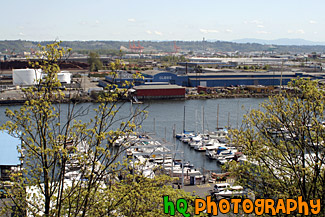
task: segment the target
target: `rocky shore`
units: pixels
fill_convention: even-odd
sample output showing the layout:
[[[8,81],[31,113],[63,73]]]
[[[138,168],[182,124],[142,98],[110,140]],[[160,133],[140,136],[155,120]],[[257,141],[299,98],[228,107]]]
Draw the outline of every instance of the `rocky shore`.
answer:
[[[196,94],[186,95],[185,100],[209,99],[230,98],[266,98],[270,96],[272,94],[266,93],[247,93],[243,94],[239,93],[233,94],[224,94],[220,93],[222,94],[200,94],[194,95]],[[82,103],[91,102],[95,103],[96,101],[97,100],[89,96],[84,97],[71,99],[65,99],[62,103],[67,103],[71,102],[76,103]],[[0,100],[0,106],[3,105],[21,105],[27,100],[23,99],[2,99],[4,100]],[[127,101],[130,99],[124,99]]]
[[[209,94],[191,95],[186,95],[186,99],[188,100],[199,99],[210,99],[227,98],[266,98],[272,95],[273,94],[267,93],[246,93],[244,94],[238,93],[234,94]]]

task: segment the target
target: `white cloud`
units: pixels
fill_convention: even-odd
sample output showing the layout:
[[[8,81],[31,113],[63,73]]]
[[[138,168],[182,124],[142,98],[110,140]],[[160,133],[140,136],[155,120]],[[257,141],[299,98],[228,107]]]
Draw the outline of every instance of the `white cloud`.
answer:
[[[297,30],[293,31],[295,30],[288,30],[287,32],[290,34],[305,34],[305,31],[303,29],[299,29]]]
[[[269,34],[269,32],[265,31],[256,31],[257,34]]]
[[[260,24],[261,25],[257,25],[258,28],[264,28],[264,26]]]
[[[21,36],[25,36],[25,34],[21,32],[18,34]]]
[[[99,24],[100,22],[101,21],[97,20],[96,19],[95,24]]]
[[[230,33],[234,32],[230,29],[226,29],[225,32]]]
[[[244,24],[254,24],[259,25],[263,24],[263,22],[259,20],[253,20],[249,21],[244,21]]]
[[[302,29],[300,29],[296,31],[296,33],[301,34],[305,34],[305,31]]]
[[[312,24],[316,24],[317,22],[313,20],[310,20],[309,23]]]
[[[218,30],[208,29],[200,29],[200,33],[201,32],[205,34],[210,33],[218,33],[219,31]]]
[[[161,37],[162,33],[158,31],[154,31],[154,32],[156,35],[160,35]]]
[[[314,34],[318,34],[317,30],[316,32],[315,30]]]
[[[149,30],[146,30],[146,33],[151,35],[153,33]]]
[[[137,21],[133,18],[129,18],[128,21],[129,22],[135,22]]]

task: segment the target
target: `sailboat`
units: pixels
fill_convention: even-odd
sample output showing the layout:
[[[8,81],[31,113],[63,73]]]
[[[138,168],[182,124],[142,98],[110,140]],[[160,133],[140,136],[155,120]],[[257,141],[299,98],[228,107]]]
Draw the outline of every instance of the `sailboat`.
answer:
[[[186,131],[185,128],[185,116],[186,108],[184,105],[184,111],[183,126],[183,132],[179,134],[176,134],[176,138],[184,142],[189,142],[190,139],[188,138],[195,136],[194,133],[194,131]]]

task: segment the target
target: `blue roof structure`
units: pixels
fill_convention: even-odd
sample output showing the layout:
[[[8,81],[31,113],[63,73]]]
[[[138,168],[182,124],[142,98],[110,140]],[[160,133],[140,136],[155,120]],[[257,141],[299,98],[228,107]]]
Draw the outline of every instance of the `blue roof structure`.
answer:
[[[19,157],[20,155],[17,149],[17,146],[21,144],[21,143],[20,139],[16,138],[13,137],[6,132],[4,131],[0,131],[0,165],[4,165],[9,166],[19,165],[20,163]]]

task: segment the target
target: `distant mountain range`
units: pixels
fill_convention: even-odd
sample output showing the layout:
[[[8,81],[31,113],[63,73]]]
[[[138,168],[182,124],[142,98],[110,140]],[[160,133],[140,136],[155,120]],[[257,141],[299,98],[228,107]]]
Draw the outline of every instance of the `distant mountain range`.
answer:
[[[283,38],[272,40],[267,40],[252,38],[246,38],[242,39],[234,40],[231,42],[242,43],[255,43],[267,45],[290,45],[301,46],[306,45],[310,46],[319,45],[325,45],[325,42],[316,42],[303,39],[296,38],[294,39],[287,38]]]
[[[312,42],[301,39],[287,39],[269,40],[247,39],[242,39],[231,42],[227,41],[176,41],[176,45],[180,48],[180,52],[187,53],[191,51],[205,52],[209,52],[213,53],[218,52],[244,52],[267,51],[274,51],[278,53],[305,53],[318,52],[325,53],[325,43]],[[125,41],[63,41],[61,44],[62,47],[69,47],[75,52],[86,54],[91,50],[101,54],[119,53],[120,49],[126,50],[129,46],[129,42]],[[0,39],[0,53],[14,53],[26,51],[37,50],[37,44],[45,45],[54,42],[46,41],[39,42],[35,41],[13,40],[7,40],[1,41]],[[153,53],[161,51],[171,53],[175,52],[174,41],[140,41],[139,43],[144,47],[143,52],[149,53]]]

